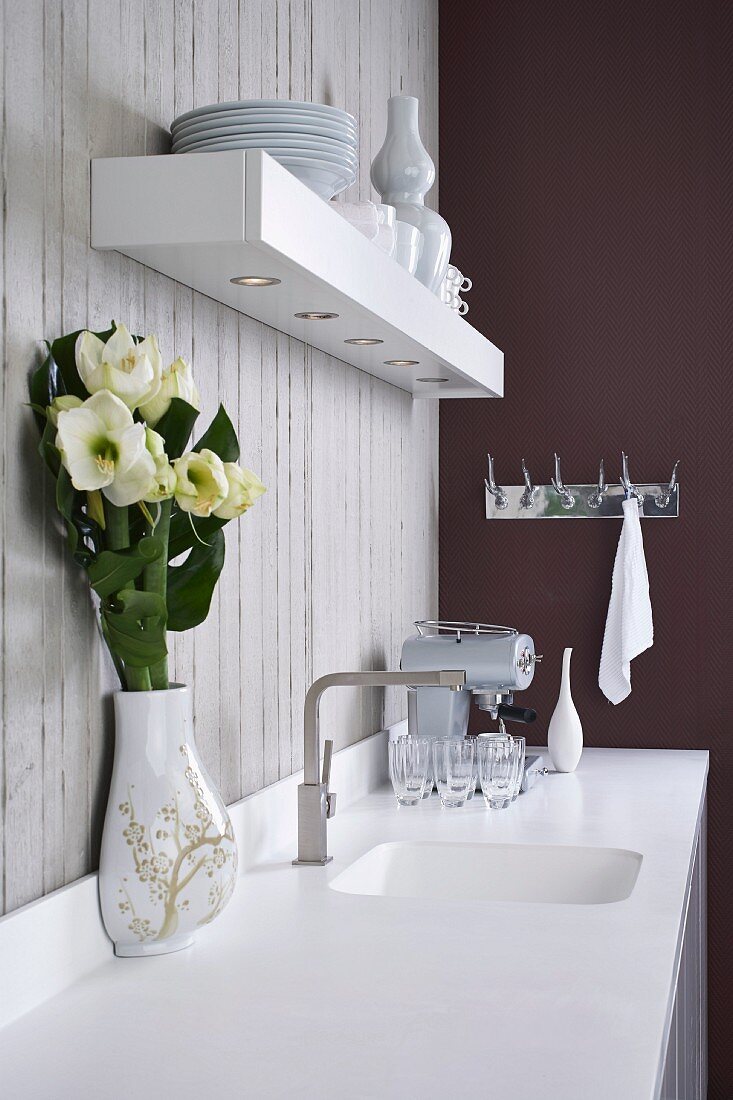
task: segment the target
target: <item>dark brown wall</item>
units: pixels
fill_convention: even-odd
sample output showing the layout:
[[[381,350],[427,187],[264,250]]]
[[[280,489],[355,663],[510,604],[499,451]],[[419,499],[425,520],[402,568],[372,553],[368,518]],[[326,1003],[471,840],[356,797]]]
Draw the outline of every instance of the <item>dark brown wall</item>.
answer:
[[[506,397],[499,401],[446,401],[441,404],[440,505],[440,610],[443,618],[475,618],[514,625],[531,633],[546,657],[525,700],[539,709],[538,737],[542,736],[556,699],[563,646],[574,646],[573,687],[588,745],[710,749],[711,1098],[733,1097],[733,951],[733,740],[725,708],[731,681],[731,536],[733,532],[733,457],[729,429],[733,406],[733,3],[699,0],[467,0],[441,3],[440,41],[441,211],[453,228],[453,261],[474,279],[469,320],[506,352]],[[632,664],[633,695],[616,708],[597,689],[598,664],[619,524],[600,521],[515,523],[485,521],[483,491],[486,451],[496,454],[498,480],[517,485],[523,455],[537,481],[549,481],[553,449],[560,451],[566,481],[593,481],[602,455],[609,475],[617,478],[621,447],[630,452],[632,478],[662,481],[681,458],[681,519],[646,522],[643,526],[655,619],[655,646]]]

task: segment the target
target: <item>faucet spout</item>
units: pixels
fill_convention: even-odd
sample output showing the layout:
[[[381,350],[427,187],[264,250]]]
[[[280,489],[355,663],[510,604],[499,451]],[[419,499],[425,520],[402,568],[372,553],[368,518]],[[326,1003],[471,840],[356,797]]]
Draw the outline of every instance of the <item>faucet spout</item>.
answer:
[[[319,776],[320,746],[319,709],[321,696],[329,687],[342,686],[374,687],[383,686],[433,686],[460,690],[465,686],[466,674],[464,670],[398,672],[378,671],[333,673],[316,679],[307,692],[304,711],[304,782],[298,787],[298,858],[292,862],[296,865],[323,865],[328,862],[326,821],[335,814],[335,796],[328,791],[330,763],[323,776]]]

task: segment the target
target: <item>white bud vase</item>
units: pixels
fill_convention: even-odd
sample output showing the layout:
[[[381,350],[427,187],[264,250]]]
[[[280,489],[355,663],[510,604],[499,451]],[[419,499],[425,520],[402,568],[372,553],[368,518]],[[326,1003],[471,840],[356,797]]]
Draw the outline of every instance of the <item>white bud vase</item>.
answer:
[[[583,746],[582,724],[572,698],[570,682],[570,665],[572,648],[565,648],[563,657],[561,685],[559,697],[548,728],[548,748],[551,759],[556,771],[565,773],[572,772],[576,769],[581,757]]]
[[[115,751],[110,794],[105,819],[100,860],[99,891],[103,920],[118,956],[156,955],[176,951],[191,945],[197,929],[215,919],[231,896],[236,882],[237,849],[230,819],[219,795],[199,758],[193,735],[191,694],[186,686],[176,685],[167,690],[116,693],[114,698],[116,726]]]
[[[395,207],[398,221],[412,225],[423,234],[423,242],[415,273],[415,278],[434,293],[439,293],[449,262],[451,245],[451,232],[445,220],[436,212],[424,205],[424,196],[432,187],[435,177],[435,166],[421,140],[418,124],[418,99],[410,96],[393,96],[388,101],[388,120],[385,141],[371,165],[371,180],[383,203]]]

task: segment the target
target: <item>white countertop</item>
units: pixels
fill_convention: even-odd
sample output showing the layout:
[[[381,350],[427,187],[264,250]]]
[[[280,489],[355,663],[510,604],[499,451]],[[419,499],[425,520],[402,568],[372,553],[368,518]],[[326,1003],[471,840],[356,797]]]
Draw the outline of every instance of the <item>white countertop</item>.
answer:
[[[436,795],[416,808],[398,808],[390,790],[383,788],[348,807],[329,823],[329,848],[335,859],[327,868],[292,868],[293,845],[244,873],[230,907],[190,950],[150,959],[112,959],[0,1032],[0,1093],[16,1100],[145,1100],[156,1097],[322,1098],[458,1097],[465,1091],[499,1100],[648,1100],[653,1096],[676,974],[681,925],[707,768],[707,752],[586,749],[577,774],[545,776],[507,811],[488,812],[479,796],[461,810],[443,811]],[[572,905],[420,900],[351,895],[330,890],[327,883],[372,846],[397,839],[600,845],[632,849],[644,855],[636,887],[628,900],[611,904]]]

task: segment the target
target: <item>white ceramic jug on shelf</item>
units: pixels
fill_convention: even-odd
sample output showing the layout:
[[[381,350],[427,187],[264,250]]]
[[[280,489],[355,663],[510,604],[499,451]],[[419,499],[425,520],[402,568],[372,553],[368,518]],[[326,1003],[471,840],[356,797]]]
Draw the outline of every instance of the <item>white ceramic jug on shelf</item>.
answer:
[[[435,167],[421,140],[418,124],[418,99],[410,96],[393,96],[388,101],[388,120],[385,141],[371,165],[371,179],[384,204],[388,204],[396,208],[398,220],[418,228],[424,240],[415,272],[416,279],[438,295],[449,262],[451,246],[451,232],[445,220],[436,212],[424,205],[424,197],[433,185],[435,178]]]
[[[571,695],[570,676],[570,665],[572,648],[565,648],[563,657],[561,685],[559,697],[548,728],[548,749],[553,764],[557,772],[572,772],[576,769],[581,757],[583,746],[582,724]]]

